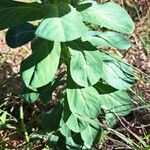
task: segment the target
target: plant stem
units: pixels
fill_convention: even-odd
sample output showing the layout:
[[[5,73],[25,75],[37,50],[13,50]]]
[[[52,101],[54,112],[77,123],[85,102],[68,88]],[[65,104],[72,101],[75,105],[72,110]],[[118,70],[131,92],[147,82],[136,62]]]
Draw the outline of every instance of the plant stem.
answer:
[[[21,126],[24,133],[25,139],[28,144],[29,142],[29,138],[27,130],[24,123],[24,118],[23,105],[23,101],[21,100],[20,112]]]

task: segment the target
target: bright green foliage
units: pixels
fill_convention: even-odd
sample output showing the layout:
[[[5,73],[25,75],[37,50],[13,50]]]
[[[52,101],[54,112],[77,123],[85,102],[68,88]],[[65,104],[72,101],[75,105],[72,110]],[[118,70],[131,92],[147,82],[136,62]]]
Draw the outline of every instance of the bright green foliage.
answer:
[[[51,42],[41,39],[35,39],[35,41],[33,41],[32,46],[31,45],[33,51],[32,55],[31,55],[26,59],[22,62],[21,67],[21,72],[22,78],[25,83],[27,87],[38,88],[43,86],[51,82],[54,77],[57,70],[59,64],[60,54],[61,47],[59,42]]]
[[[127,65],[121,61],[111,57],[112,56],[110,56],[106,54],[102,54],[103,60],[103,64],[102,79],[104,79],[108,84],[117,89],[121,90],[125,90],[129,88],[133,85],[134,81],[134,77],[132,72],[132,68]]]
[[[82,4],[92,3],[92,6],[82,11],[81,12],[84,21],[95,24],[102,26],[100,27],[105,27],[109,29],[127,34],[129,34],[133,32],[134,30],[134,24],[133,22],[125,10],[113,2],[109,2],[104,4],[99,4],[99,6],[96,2],[92,1],[84,1],[84,2],[80,4],[84,5]]]
[[[64,3],[59,3],[55,6],[54,11],[55,11],[54,16],[56,17],[50,16],[50,17],[43,20],[39,26],[36,32],[36,34],[37,36],[45,39],[54,41],[54,40],[63,42],[68,41],[74,40],[81,37],[86,31],[87,33],[87,28],[82,21],[82,17],[80,13],[76,11],[76,9],[69,5]],[[65,15],[64,13],[65,10]],[[72,18],[71,20],[69,19]]]
[[[124,116],[130,113],[130,109],[132,109],[133,105],[131,99],[126,92],[122,91],[118,91],[108,94],[102,94],[101,97],[102,101],[101,99],[101,106],[104,111],[105,111],[106,115],[106,120],[111,127],[115,124],[116,124],[116,116]]]
[[[90,31],[86,33],[82,38],[83,41],[88,41],[94,46],[108,47],[112,48],[116,48],[121,50],[128,49],[131,47],[131,43],[122,35],[118,33],[110,31],[105,32],[97,31]]]
[[[94,118],[98,117],[99,112],[100,114],[101,103],[99,99],[99,95],[97,91],[92,87],[85,87],[87,88],[75,89],[67,89],[67,96],[70,109],[73,112],[71,113],[79,114],[81,116],[86,117],[90,117]]]
[[[134,24],[132,20],[125,10],[118,5],[112,2],[108,2],[103,4],[99,4],[95,1],[84,0],[80,1],[74,0],[42,0],[41,3],[33,3],[15,2],[11,0],[0,0],[0,30],[9,28],[6,37],[7,44],[11,47],[15,48],[25,44],[31,41],[32,54],[22,61],[20,72],[22,80],[22,95],[26,101],[32,103],[39,99],[42,104],[47,104],[51,98],[55,90],[60,85],[67,88],[59,95],[60,101],[54,108],[42,115],[42,123],[44,130],[35,133],[30,137],[44,137],[47,143],[50,148],[70,149],[92,149],[93,144],[98,143],[101,138],[102,128],[97,117],[104,114],[107,124],[111,127],[117,123],[117,116],[123,116],[129,114],[133,105],[132,101],[125,90],[133,86],[134,80],[133,70],[120,58],[116,58],[102,49],[111,48],[121,50],[130,49],[131,43],[120,33],[127,34],[131,34],[134,30]],[[56,75],[57,69],[63,62],[67,67],[67,71]],[[99,26],[99,30],[95,31],[90,29],[91,24]],[[5,122],[6,114],[1,115],[1,123]],[[34,26],[31,21],[38,20],[38,26]],[[100,28],[107,28],[105,32]]]
[[[84,87],[89,86],[91,86],[98,82],[101,76],[102,70],[102,60],[101,55],[98,50],[92,51],[88,51],[84,50],[82,51],[74,50],[70,49],[71,58],[70,67],[71,75],[73,80],[79,85]]]

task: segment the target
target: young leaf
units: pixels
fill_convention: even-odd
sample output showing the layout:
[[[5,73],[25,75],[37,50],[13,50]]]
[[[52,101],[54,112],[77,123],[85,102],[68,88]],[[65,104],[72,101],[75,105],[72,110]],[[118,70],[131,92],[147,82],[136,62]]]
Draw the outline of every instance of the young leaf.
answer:
[[[87,41],[91,43],[94,46],[98,46],[107,47],[121,49],[121,50],[125,49],[129,49],[131,47],[131,43],[122,35],[121,34],[109,31],[105,32],[95,31],[90,31],[86,33],[82,38],[83,41]]]
[[[36,36],[49,40],[54,41],[59,41],[63,42],[67,41],[71,41],[80,37],[85,33],[87,32],[87,28],[82,21],[82,18],[80,14],[76,10],[76,9],[69,5],[65,3],[58,3],[55,7],[53,11],[53,16],[48,16],[48,18],[44,19],[39,26],[36,31]],[[62,14],[63,13],[65,14]]]
[[[97,2],[91,1],[86,1],[82,3],[92,3],[92,6],[82,11],[81,12],[83,18],[83,22],[84,21],[91,23],[96,24],[109,29],[120,32],[127,34],[131,34],[134,30],[134,24],[132,20],[126,11],[121,7],[113,2],[109,2],[102,4],[98,4]]]
[[[34,34],[36,27],[33,25],[29,23],[26,23],[19,25],[15,27],[9,28],[8,32],[7,30],[6,39],[7,45],[12,48],[16,48],[21,46],[27,43],[35,38],[35,34]]]
[[[123,90],[127,89],[131,87],[135,81],[133,71],[131,67],[127,65],[121,60],[120,61],[114,58],[113,56],[105,54],[106,53],[101,53],[103,58],[103,64],[102,79],[104,79],[108,84],[117,89]]]
[[[102,108],[105,112],[106,116],[106,120],[108,123],[108,125],[112,127],[116,122],[116,115],[120,116],[124,116],[130,113],[132,108],[133,108],[133,103],[131,99],[127,93],[123,91],[116,91],[116,92],[108,94],[100,94],[100,97],[102,106],[101,106]],[[112,118],[114,118],[114,121],[112,121]]]
[[[89,117],[96,118],[99,114],[101,110],[101,103],[100,101],[98,92],[92,87],[86,87],[88,88],[74,89],[67,89],[67,96],[69,107],[72,113],[77,114],[84,117]]]
[[[100,79],[102,71],[102,59],[101,55],[98,50],[88,51],[86,51],[86,49],[82,51],[75,50],[69,49],[69,50],[71,54],[70,70],[72,79],[79,85],[85,87],[93,85],[98,82],[99,78]]]
[[[23,80],[27,87],[38,88],[43,86],[51,82],[54,77],[58,67],[59,63],[60,53],[61,49],[60,44],[59,42],[52,42],[41,39],[37,39],[32,45],[33,54],[31,55],[21,63],[21,75]]]
[[[32,21],[36,20],[41,19],[45,16],[45,6],[35,2],[33,3],[29,3],[17,2],[10,0],[0,0],[0,30],[7,29],[5,28],[13,27],[20,24],[24,23],[28,21]]]

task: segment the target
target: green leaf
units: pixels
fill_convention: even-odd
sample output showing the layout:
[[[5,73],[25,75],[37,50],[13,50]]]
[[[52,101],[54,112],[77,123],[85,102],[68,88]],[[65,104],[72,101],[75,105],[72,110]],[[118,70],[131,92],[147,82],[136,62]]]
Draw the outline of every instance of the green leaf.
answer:
[[[10,0],[0,0],[0,30],[7,29],[5,28],[13,27],[20,24],[24,23],[28,21],[32,21],[36,20],[41,19],[45,16],[45,6],[35,2],[36,3],[29,3],[17,2]]]
[[[81,136],[84,142],[84,144],[88,145],[92,145],[97,143],[99,140],[100,139],[101,129],[98,123],[97,124],[98,120],[97,119],[92,121],[90,121],[88,127],[84,130],[81,132]]]
[[[51,100],[53,92],[54,92],[54,90],[60,86],[63,86],[65,84],[65,80],[62,80],[63,76],[64,78],[65,72],[63,72],[61,73],[55,77],[53,81],[46,85],[40,88],[38,88],[38,92],[40,93],[40,97],[39,95],[40,100],[43,104],[47,104],[48,101]]]
[[[63,116],[61,120],[60,126],[62,126],[61,132],[62,130],[63,135],[66,134],[67,134],[67,138],[71,133],[68,130],[68,129],[74,131],[72,132],[78,133],[84,130],[88,125],[89,124],[87,120],[84,120],[86,119],[80,116],[81,115],[73,114],[70,110],[69,105],[67,99],[65,99],[64,105],[64,109]],[[65,130],[64,127],[67,127]]]
[[[112,127],[117,124],[117,118],[114,114],[110,113],[108,114],[106,114],[105,117],[107,123],[109,127]]]
[[[47,135],[48,134],[44,131],[39,130],[41,131],[34,131],[31,135],[30,133],[30,138],[34,139],[36,138],[40,139],[38,138],[42,139],[46,137]]]
[[[44,129],[45,129],[50,132],[51,132],[58,129],[59,127],[60,122],[62,115],[63,107],[64,106],[60,103],[58,104],[53,108],[45,114],[44,114],[42,118],[42,122]]]
[[[83,34],[87,32],[87,28],[82,21],[82,18],[79,12],[76,11],[76,9],[69,5],[65,3],[58,3],[53,10],[53,17],[52,15],[47,18],[43,20],[39,26],[36,31],[36,36],[49,40],[54,41],[59,41],[63,42],[67,41],[71,41],[75,39],[80,38]]]
[[[64,121],[63,124],[59,130],[63,136],[67,137],[65,138],[70,137],[71,137],[71,131],[67,125],[66,125]]]
[[[102,59],[101,55],[98,50],[92,51],[86,51],[86,49],[82,51],[75,50],[69,49],[69,50],[71,54],[70,70],[72,79],[79,85],[85,87],[93,85],[100,79],[102,71]]]
[[[0,117],[0,125],[4,125],[6,122],[6,118],[8,113],[6,112],[8,111],[4,111]]]
[[[102,81],[99,82],[94,85],[94,87],[98,92],[100,94],[107,94],[112,93],[118,90],[116,89],[111,86],[107,84],[102,82]]]
[[[95,118],[99,115],[101,108],[101,103],[100,101],[98,92],[92,87],[86,87],[88,88],[74,89],[67,89],[67,96],[69,107],[72,113],[85,117],[91,117]]]
[[[94,46],[98,46],[107,47],[121,49],[121,50],[124,49],[129,49],[131,47],[131,43],[122,35],[121,34],[109,31],[105,32],[95,31],[90,31],[86,33],[82,38],[83,41],[87,41],[91,43]]]
[[[116,122],[116,115],[119,116],[124,116],[130,113],[132,108],[133,108],[133,103],[131,99],[127,93],[123,91],[116,91],[116,92],[108,94],[101,94],[100,96],[102,108],[105,112],[106,116],[106,120],[108,123],[108,125],[112,127]]]
[[[26,23],[19,25],[15,27],[10,28],[7,32],[6,37],[6,41],[8,46],[12,48],[16,48],[21,46],[27,43],[35,38],[35,34],[34,34],[36,27],[33,25],[29,23]]]
[[[82,11],[81,12],[82,16],[84,21],[95,24],[102,26],[100,27],[105,27],[112,30],[120,32],[127,34],[131,34],[134,30],[134,24],[132,20],[126,11],[118,5],[113,2],[109,2],[102,4],[98,4],[97,2],[91,1],[87,1],[82,3],[83,4],[88,3],[92,3],[92,6]]]
[[[27,102],[33,103],[38,99],[40,94],[36,91],[38,90],[28,88],[23,84],[22,83],[21,89],[21,93],[23,97],[24,97]]]
[[[37,39],[36,41],[32,43],[32,46],[33,54],[31,55],[21,63],[21,75],[23,80],[27,87],[38,88],[43,86],[51,82],[54,77],[58,67],[59,63],[61,47],[59,42],[52,42],[41,39]]]
[[[71,129],[73,132],[77,133],[82,131],[87,127],[89,123],[86,121],[80,118],[80,119],[75,116],[76,115],[71,114],[66,123],[66,124],[70,130]]]
[[[32,103],[36,101],[38,98],[42,104],[46,104],[49,103],[47,102],[51,100],[53,91],[59,86],[62,85],[66,84],[65,83],[65,81],[64,80],[60,80],[64,77],[65,73],[66,72],[63,72],[59,74],[59,75],[55,77],[53,81],[42,87],[35,89],[31,89],[25,86],[25,84],[22,84],[21,89],[21,93],[23,97],[24,97],[27,102],[31,102]]]
[[[131,67],[123,62],[123,60],[119,60],[108,54],[102,53],[101,53],[103,56],[103,66],[102,77],[108,84],[117,89],[123,90],[127,89],[131,87],[135,81],[133,71]]]
[[[72,137],[70,137],[66,138],[66,148],[70,150],[78,150],[82,149],[83,145],[83,142],[80,135],[81,134],[76,133],[72,134]]]
[[[47,142],[48,146],[51,148],[52,148],[56,147],[57,143],[58,143],[59,137],[58,135],[55,135],[51,133],[49,135],[48,133]]]

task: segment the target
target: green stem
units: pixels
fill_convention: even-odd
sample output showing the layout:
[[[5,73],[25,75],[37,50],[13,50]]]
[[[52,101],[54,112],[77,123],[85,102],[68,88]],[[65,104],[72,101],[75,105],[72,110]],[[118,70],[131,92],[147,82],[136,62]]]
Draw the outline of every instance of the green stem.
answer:
[[[24,123],[24,116],[23,105],[23,101],[21,100],[20,112],[21,126],[24,133],[25,139],[28,144],[30,140],[29,137],[27,130]]]

